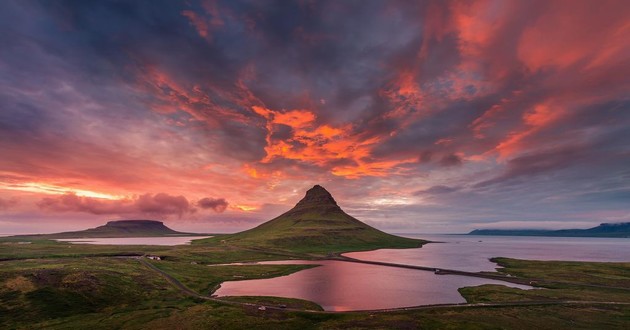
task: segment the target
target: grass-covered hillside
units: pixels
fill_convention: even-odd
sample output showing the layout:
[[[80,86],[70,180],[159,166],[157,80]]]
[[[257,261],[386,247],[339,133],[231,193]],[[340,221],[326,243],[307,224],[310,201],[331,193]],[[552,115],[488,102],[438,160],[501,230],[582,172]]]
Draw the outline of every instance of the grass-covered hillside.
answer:
[[[362,222],[349,215],[342,210],[328,191],[317,184],[308,191],[303,199],[287,212],[250,230],[230,235],[224,235],[198,241],[197,244],[212,243],[288,250],[296,252],[339,252],[387,248],[409,248],[421,246],[425,241],[401,237],[385,233]]]

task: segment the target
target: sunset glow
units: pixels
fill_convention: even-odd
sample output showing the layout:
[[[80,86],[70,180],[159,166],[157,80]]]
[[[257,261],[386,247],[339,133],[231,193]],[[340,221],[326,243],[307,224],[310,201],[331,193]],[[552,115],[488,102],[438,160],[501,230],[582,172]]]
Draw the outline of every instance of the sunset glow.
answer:
[[[123,199],[125,196],[118,196],[86,190],[69,188],[40,183],[27,182],[11,185],[4,184],[0,185],[0,189],[13,190],[45,194],[59,195],[68,194],[74,194],[78,196],[112,200]]]
[[[91,2],[5,1],[0,4],[0,198],[0,234],[29,232],[36,228],[46,232],[88,228],[113,219],[145,218],[165,220],[174,230],[224,233],[249,228],[288,210],[314,184],[324,185],[348,213],[381,229],[402,232],[460,232],[499,225],[505,228],[588,228],[603,222],[630,221],[630,1],[523,1],[477,0],[473,1],[167,1]]]

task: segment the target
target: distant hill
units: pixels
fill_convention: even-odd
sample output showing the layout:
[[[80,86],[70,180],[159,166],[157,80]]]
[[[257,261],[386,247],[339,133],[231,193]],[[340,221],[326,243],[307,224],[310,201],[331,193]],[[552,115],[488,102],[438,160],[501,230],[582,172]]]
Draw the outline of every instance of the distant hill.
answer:
[[[105,225],[94,228],[80,231],[56,233],[54,234],[32,235],[25,236],[21,235],[19,237],[54,239],[79,238],[108,238],[131,237],[175,236],[186,236],[195,234],[179,232],[173,230],[165,226],[162,221],[146,220],[121,220],[119,221],[108,221]]]
[[[624,223],[603,223],[595,227],[587,229],[575,229],[553,230],[514,230],[486,229],[474,230],[469,233],[469,235],[487,235],[510,236],[540,236],[563,237],[610,237],[625,238],[630,237],[630,222],[626,222]]]
[[[366,250],[382,248],[409,248],[421,246],[425,241],[401,237],[385,233],[366,224],[345,213],[338,205],[330,193],[321,186],[317,185],[307,191],[305,197],[296,204],[292,209],[281,215],[252,229],[231,235],[223,235],[198,241],[194,243],[216,243],[255,247],[274,248],[302,252],[337,252]]]

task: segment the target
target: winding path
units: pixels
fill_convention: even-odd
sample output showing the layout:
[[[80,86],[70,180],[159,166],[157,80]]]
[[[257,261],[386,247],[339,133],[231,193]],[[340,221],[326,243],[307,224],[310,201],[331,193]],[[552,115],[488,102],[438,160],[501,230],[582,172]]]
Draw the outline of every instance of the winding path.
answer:
[[[598,301],[579,301],[571,300],[549,301],[522,301],[491,303],[469,303],[449,304],[427,305],[386,309],[345,311],[323,311],[307,310],[266,305],[226,300],[200,294],[187,287],[175,278],[141,257],[133,257],[148,268],[162,276],[173,286],[183,293],[187,295],[206,300],[229,305],[254,308],[263,307],[268,310],[298,312],[319,314],[320,313],[328,314],[345,313],[363,313],[367,312],[374,313],[392,312],[444,308],[464,308],[487,307],[505,307],[528,306],[561,305],[617,305],[630,306],[630,303],[608,301],[604,302]],[[435,268],[397,264],[391,264],[365,261],[354,259],[354,261],[350,260],[344,260],[342,261],[367,263],[372,264],[385,264],[384,266],[400,267],[424,270],[432,270]],[[334,258],[333,260],[342,260]]]

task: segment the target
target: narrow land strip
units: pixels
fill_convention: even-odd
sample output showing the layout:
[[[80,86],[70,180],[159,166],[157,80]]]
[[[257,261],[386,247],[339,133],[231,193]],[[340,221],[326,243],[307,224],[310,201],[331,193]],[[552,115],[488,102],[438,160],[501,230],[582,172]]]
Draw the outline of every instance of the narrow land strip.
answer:
[[[372,310],[342,311],[316,311],[265,305],[242,302],[230,301],[200,294],[188,288],[174,277],[158,268],[146,260],[137,257],[138,261],[150,269],[164,277],[168,282],[183,293],[187,295],[206,300],[229,305],[248,307],[264,307],[271,310],[320,314],[353,313],[363,313],[365,312],[378,313],[417,310],[441,308],[469,308],[492,307],[538,306],[547,305],[630,305],[630,303],[608,301],[604,302],[598,301],[580,301],[570,300],[548,301],[522,301],[491,303],[468,303],[450,304],[428,305]],[[423,270],[429,270],[429,267],[425,267],[397,264],[391,264],[399,266],[410,266],[402,268],[407,268]],[[350,262],[362,262],[362,260],[354,259],[358,261],[344,260]],[[371,264],[374,262],[363,262]],[[390,266],[385,263],[385,266]]]

